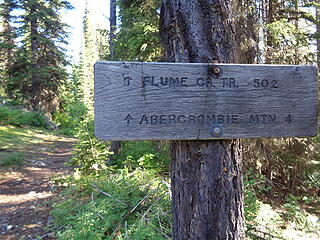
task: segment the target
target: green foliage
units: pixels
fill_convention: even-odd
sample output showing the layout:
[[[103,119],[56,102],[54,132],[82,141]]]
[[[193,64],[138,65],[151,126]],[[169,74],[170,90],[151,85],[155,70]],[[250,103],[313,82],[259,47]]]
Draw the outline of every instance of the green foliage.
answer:
[[[83,19],[83,39],[81,48],[80,59],[79,67],[78,72],[79,81],[81,85],[82,93],[82,99],[86,107],[91,111],[93,110],[93,101],[94,79],[93,66],[95,62],[99,60],[98,41],[97,37],[99,36],[98,32],[95,25],[93,24],[93,20],[94,16],[90,10],[90,3],[86,2],[85,12]]]
[[[24,163],[24,158],[23,153],[17,152],[13,152],[15,153],[11,153],[5,156],[4,158],[0,159],[0,165],[1,167],[5,167],[21,165]]]
[[[55,113],[53,117],[55,123],[59,125],[60,133],[67,135],[75,135],[77,132],[79,125],[84,119],[86,115],[87,111],[87,109],[82,102],[75,100],[71,102],[67,102],[63,108]]]
[[[320,154],[319,152],[320,146],[316,139],[310,139],[302,138],[298,139],[296,138],[294,139],[289,139],[285,141],[279,141],[273,149],[275,155],[281,164],[281,166],[284,170],[285,176],[282,178],[286,179],[292,193],[306,191],[302,188],[306,187],[312,190],[317,186],[317,182],[311,181],[316,179],[320,168]],[[301,184],[297,185],[298,181]]]
[[[245,140],[244,162],[246,169],[253,169],[257,173],[259,172],[268,178],[268,182],[274,186],[280,186],[282,187],[274,189],[272,194],[275,198],[277,196],[281,198],[288,193],[297,194],[304,194],[314,196],[317,194],[317,190],[320,166],[320,146],[318,138],[298,138],[276,139],[267,139]]]
[[[151,170],[152,169],[159,173],[167,173],[169,170],[170,159],[168,151],[169,143],[164,142],[148,141],[128,141],[122,143],[121,150],[120,154],[114,157],[113,163],[117,168],[121,168],[125,167],[131,169],[142,168]]]
[[[256,175],[251,171],[253,170],[249,170],[247,174],[245,175],[244,180],[244,197],[245,215],[245,219],[248,225],[249,224],[253,224],[256,217],[257,217],[260,207],[261,203],[258,198],[256,190],[258,186],[256,185],[261,185],[264,183],[258,180],[262,180],[260,175]]]
[[[76,129],[76,136],[78,140],[74,147],[73,156],[70,162],[70,164],[77,167],[79,171],[83,174],[97,173],[101,170],[106,168],[106,162],[110,153],[105,143],[105,142],[99,140],[95,138],[94,134],[94,130],[93,117],[90,115],[86,115],[83,120]]]
[[[300,63],[309,64],[314,62],[315,55],[311,48],[308,37],[309,33],[306,26],[297,28],[296,24],[286,19],[281,19],[266,25],[269,34],[268,37],[273,45],[268,47],[272,49],[272,55],[270,56],[272,59],[272,63],[284,64],[302,64]]]
[[[21,127],[24,126],[31,126],[43,128],[47,128],[48,127],[44,115],[40,112],[35,112],[37,111],[30,112],[19,109],[13,109],[9,107],[5,106],[0,106],[0,124],[17,126]]]
[[[300,208],[297,201],[299,198],[294,196],[290,194],[286,199],[287,201],[283,206],[285,209],[284,216],[287,221],[294,221],[300,224],[304,222],[305,222],[306,218],[305,214],[303,214],[303,212]]]
[[[5,88],[7,82],[10,78],[10,75],[8,74],[8,70],[10,67],[11,62],[14,57],[14,54],[16,47],[15,39],[17,35],[16,30],[12,23],[15,19],[12,13],[17,7],[17,0],[3,0],[0,4],[0,17],[2,21],[1,23],[0,38],[0,73],[1,77],[0,84],[0,88]]]
[[[146,239],[155,240],[166,239],[171,232],[170,219],[170,203],[168,190],[163,180],[157,177],[150,172],[146,171],[136,170],[132,173],[124,169],[116,173],[111,174],[106,172],[101,172],[100,177],[80,177],[76,175],[67,181],[70,185],[63,194],[64,200],[55,204],[52,213],[54,220],[54,225],[51,226],[52,229],[63,229],[58,231],[58,239],[78,240],[93,239],[124,239],[141,240]]]
[[[246,225],[253,225],[255,224],[255,220],[259,213],[259,211],[261,207],[262,202],[259,200],[259,196],[266,193],[271,190],[269,186],[266,185],[266,180],[265,176],[256,173],[251,169],[250,169],[246,171],[244,178],[244,205]]]
[[[66,43],[65,40],[67,34],[65,30],[66,25],[62,23],[60,14],[61,10],[72,8],[67,1],[58,0],[52,1],[33,0],[27,1],[18,0],[18,4],[21,15],[15,20],[15,24],[18,28],[18,35],[15,40],[19,43],[15,53],[15,57],[10,59],[10,63],[6,69],[6,74],[9,76],[5,87],[7,93],[10,97],[18,100],[28,105],[29,109],[45,111],[50,114],[54,112],[59,104],[61,89],[65,82],[67,75],[65,68],[67,64],[66,57],[62,46]]]
[[[159,12],[161,0],[118,0],[117,3],[119,7],[119,16],[121,20],[120,28],[117,37],[115,47],[116,55],[116,59],[122,60],[145,61],[157,61],[161,56],[161,47],[159,29],[159,19],[160,17]]]
[[[61,95],[61,102],[58,110],[54,113],[53,117],[53,121],[59,126],[59,132],[65,135],[76,135],[76,130],[79,126],[79,125],[84,119],[87,114],[88,110],[86,106],[84,105],[83,100],[83,91],[82,87],[80,80],[79,72],[80,68],[79,66],[74,64],[72,67],[72,74],[68,80],[68,84],[64,87],[64,91]]]
[[[286,199],[286,203],[283,206],[284,210],[282,214],[282,217],[289,223],[291,227],[297,230],[304,231],[305,231],[311,234],[316,234],[320,237],[320,224],[318,218],[313,216],[309,214],[302,208],[301,207],[299,203],[302,199],[299,197],[289,194]]]

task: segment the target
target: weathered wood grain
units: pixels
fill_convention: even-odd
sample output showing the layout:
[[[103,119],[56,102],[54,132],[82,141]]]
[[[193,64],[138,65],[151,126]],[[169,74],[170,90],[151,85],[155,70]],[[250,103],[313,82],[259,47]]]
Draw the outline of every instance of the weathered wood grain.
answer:
[[[95,115],[95,134],[99,139],[108,140],[176,139],[217,139],[240,138],[277,137],[300,137],[313,136],[317,135],[318,98],[317,68],[313,66],[271,65],[210,64],[184,63],[145,63],[123,62],[96,62],[95,67],[95,95],[94,99]]]

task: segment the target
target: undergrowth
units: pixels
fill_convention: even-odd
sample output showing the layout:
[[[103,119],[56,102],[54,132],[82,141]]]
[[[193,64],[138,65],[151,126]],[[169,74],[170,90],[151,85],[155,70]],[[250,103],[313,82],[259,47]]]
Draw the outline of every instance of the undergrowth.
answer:
[[[60,109],[53,115],[53,118],[54,122],[58,125],[59,129],[59,133],[66,135],[73,136],[77,134],[80,123],[86,119],[87,115],[87,109],[82,102],[72,99],[61,105],[64,107]]]
[[[126,168],[113,173],[102,171],[99,176],[88,176],[84,177],[76,174],[67,180],[69,187],[65,189],[62,193],[63,200],[54,204],[54,209],[51,213],[55,220],[50,229],[56,230],[58,239],[67,240],[75,239],[79,240],[96,239],[114,239],[151,240],[170,239],[171,229],[170,198],[170,192],[166,180],[150,172],[137,169],[130,173]]]
[[[15,152],[7,154],[1,158],[0,159],[0,167],[5,167],[21,165],[24,163],[24,157],[23,153],[18,152]]]
[[[17,108],[13,108],[6,106],[0,106],[0,124],[7,125],[9,125],[21,127],[26,126],[31,126],[41,128],[48,128],[46,120],[44,116],[41,112],[37,112],[33,111],[33,112],[26,111],[22,109]]]
[[[170,183],[168,179],[169,165],[168,142],[142,141],[134,141],[122,142],[120,153],[115,157],[110,150],[110,143],[97,140],[93,133],[93,118],[87,115],[76,130],[78,139],[70,164],[76,168],[74,175],[65,179],[57,179],[56,183],[66,187],[61,193],[61,200],[55,203],[52,213],[54,220],[50,229],[55,232],[58,239],[62,240],[71,239],[123,239],[140,240],[147,239],[172,239],[171,226],[171,212]],[[284,202],[273,203],[265,196],[272,196],[274,185],[270,184],[264,175],[258,173],[254,170],[250,169],[245,172],[244,181],[244,201],[246,224],[246,235],[248,240],[263,239],[299,239],[302,235],[307,239],[320,239],[318,218],[314,215],[309,214],[301,208],[301,198],[297,199],[290,194]],[[305,201],[314,202],[314,198],[307,197]]]

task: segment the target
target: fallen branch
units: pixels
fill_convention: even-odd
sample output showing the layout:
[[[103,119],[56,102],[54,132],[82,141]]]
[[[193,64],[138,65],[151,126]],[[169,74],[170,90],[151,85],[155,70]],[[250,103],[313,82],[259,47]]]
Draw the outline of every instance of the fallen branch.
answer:
[[[121,220],[113,232],[112,235],[115,235],[120,229],[123,221],[134,212],[137,208],[139,206],[154,192],[158,190],[158,188],[154,190],[149,193],[144,197],[129,211]],[[115,239],[115,236],[112,238]]]
[[[163,199],[164,196],[162,196],[160,197],[154,201],[151,205],[144,213],[141,217],[140,220],[140,224],[141,224],[143,220],[146,215],[152,208],[156,203],[162,199]]]
[[[102,194],[111,198],[115,201],[118,202],[124,202],[120,200],[115,198],[110,194],[103,191],[96,186],[97,185],[92,184],[91,185],[94,189]]]
[[[170,195],[170,199],[172,199],[172,194],[171,187],[169,183],[163,180],[163,181],[160,182],[164,184],[165,184],[168,189],[168,191]]]
[[[93,204],[95,208],[97,208],[93,197],[93,191],[91,194],[91,199]],[[104,217],[98,212],[97,211],[98,216],[102,219],[104,219]]]
[[[52,232],[49,232],[39,237],[35,238],[35,240],[41,240],[50,235],[56,233],[54,232],[59,231],[63,229],[65,227],[61,227],[56,230]]]
[[[277,237],[267,232],[262,231],[258,229],[255,227],[252,226],[248,228],[248,230],[252,230],[259,233],[263,234],[264,236],[268,236],[272,238],[272,239],[276,239],[278,238],[279,240],[279,237]],[[251,234],[255,235],[256,234],[250,233]],[[263,237],[262,239],[264,239]]]

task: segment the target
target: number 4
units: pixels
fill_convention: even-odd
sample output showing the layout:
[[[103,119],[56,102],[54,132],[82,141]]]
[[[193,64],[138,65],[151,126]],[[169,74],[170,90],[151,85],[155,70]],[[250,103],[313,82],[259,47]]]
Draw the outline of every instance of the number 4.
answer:
[[[285,121],[285,122],[290,123],[292,122],[292,118],[290,113],[286,118]]]

